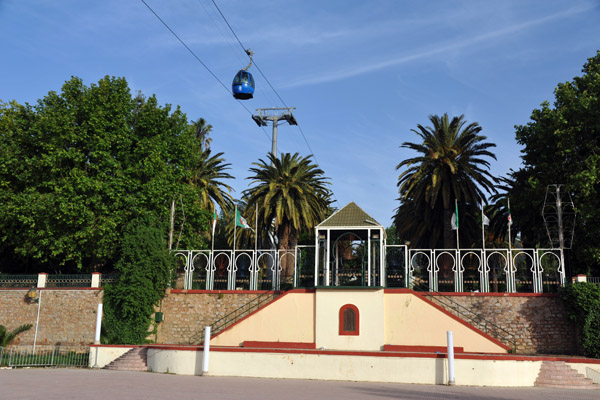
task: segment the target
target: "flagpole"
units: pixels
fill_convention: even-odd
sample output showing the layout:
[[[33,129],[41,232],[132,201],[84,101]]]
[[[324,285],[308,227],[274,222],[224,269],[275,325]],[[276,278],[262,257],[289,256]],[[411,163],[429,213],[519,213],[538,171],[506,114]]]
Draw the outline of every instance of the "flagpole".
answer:
[[[458,209],[457,200],[455,197],[455,204],[456,222],[456,236],[457,250],[460,249],[459,242],[459,220]]]
[[[508,214],[509,219],[508,224],[508,240],[509,250],[511,250],[511,232],[512,218],[510,210],[510,200],[511,199],[507,198],[508,204],[508,210],[509,216]]]
[[[482,249],[485,250],[485,218],[483,206],[483,202],[481,202],[481,206],[482,224]]]
[[[234,219],[234,231],[233,246],[233,250],[235,253],[236,243],[236,237],[237,219],[237,204],[235,204]],[[234,252],[234,256],[235,258],[235,254]]]
[[[512,262],[512,251],[511,236],[511,232],[512,218],[510,210],[510,200],[507,196],[508,212],[508,234],[509,256],[509,261],[510,281],[510,285],[506,285],[510,288],[506,291],[508,292],[515,292],[515,288],[513,286],[514,278]]]
[[[210,261],[209,270],[207,273],[207,282],[208,290],[212,290],[213,289],[214,279],[213,273],[214,259],[214,237],[216,225],[216,210],[213,205],[213,212],[212,233],[211,246]]]

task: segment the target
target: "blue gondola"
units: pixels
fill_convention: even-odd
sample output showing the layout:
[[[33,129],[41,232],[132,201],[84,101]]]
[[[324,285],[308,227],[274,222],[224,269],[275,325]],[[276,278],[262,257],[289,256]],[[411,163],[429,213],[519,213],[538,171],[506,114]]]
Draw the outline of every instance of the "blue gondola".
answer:
[[[235,76],[233,80],[232,87],[233,96],[237,99],[241,100],[245,100],[253,98],[255,87],[255,83],[252,74],[245,70],[240,70]]]
[[[251,73],[247,71],[251,66],[253,61],[253,52],[248,49],[247,48],[246,53],[250,59],[249,65],[245,68],[239,71],[235,76],[233,80],[232,87],[232,92],[235,99],[241,100],[245,100],[253,98],[255,87],[255,83]]]

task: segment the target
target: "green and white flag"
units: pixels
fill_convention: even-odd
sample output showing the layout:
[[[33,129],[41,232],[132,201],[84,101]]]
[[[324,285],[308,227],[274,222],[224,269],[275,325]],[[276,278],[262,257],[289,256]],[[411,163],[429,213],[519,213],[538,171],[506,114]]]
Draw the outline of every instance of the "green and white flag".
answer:
[[[246,229],[249,229],[250,227],[247,222],[245,218],[242,216],[241,215],[238,209],[236,207],[236,214],[235,221],[235,225]]]
[[[459,227],[458,206],[456,200],[455,203],[455,212],[452,214],[451,221],[452,230],[458,230],[459,228]]]
[[[212,229],[212,237],[214,238],[215,231],[217,220],[217,216],[216,211],[213,212]]]

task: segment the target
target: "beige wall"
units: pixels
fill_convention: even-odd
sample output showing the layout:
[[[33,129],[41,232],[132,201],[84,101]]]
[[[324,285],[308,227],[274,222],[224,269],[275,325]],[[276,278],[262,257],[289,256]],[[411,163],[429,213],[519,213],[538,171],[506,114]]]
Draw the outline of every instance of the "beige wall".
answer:
[[[421,384],[446,384],[448,379],[447,359],[438,358],[420,358],[342,355],[257,353],[223,352],[213,351],[211,355],[209,374],[213,376],[234,376],[358,381],[410,383]],[[458,359],[455,362],[455,384],[460,385],[493,386],[533,386],[541,366],[541,362],[533,361],[505,361]]]
[[[202,375],[202,364],[203,350],[168,350],[156,348],[148,348],[147,355],[148,372],[170,373],[180,375]]]
[[[90,347],[89,368],[102,368],[123,355],[134,347],[120,346],[103,346],[91,345]]]
[[[413,294],[409,293],[387,293],[385,297],[385,344],[400,345],[447,346],[447,331],[453,331],[454,347],[463,347],[466,352],[507,353],[504,349],[485,337]]]
[[[448,369],[447,360],[442,358],[417,358],[348,354],[344,355],[316,353],[279,353],[227,351],[222,351],[211,349],[208,376],[232,376],[278,378],[410,383],[425,384],[446,384],[448,379]],[[541,366],[541,361],[489,360],[455,359],[455,384],[460,385],[515,387],[533,386]],[[203,350],[159,349],[148,348],[148,371],[189,375],[201,375]],[[100,348],[101,353],[110,349]]]
[[[375,351],[382,350],[383,344],[418,346],[447,346],[447,331],[453,332],[455,346],[464,348],[466,352],[507,353],[502,347],[413,293],[386,293],[381,289],[318,289],[315,293],[291,292],[256,313],[213,338],[211,342],[213,346],[239,346],[245,341],[293,342],[315,343],[317,349]],[[339,309],[347,304],[352,304],[359,309],[359,336],[339,335]]]
[[[314,312],[314,293],[289,292],[271,304],[259,310],[254,314],[211,339],[211,345],[218,346],[239,346],[245,341],[295,342],[310,343],[315,343]]]
[[[316,348],[343,350],[381,350],[384,343],[384,290],[375,290],[359,289],[355,290],[341,289],[318,289],[316,293],[316,314],[315,318],[316,336]],[[353,336],[339,335],[339,311],[345,304],[351,304],[357,307],[359,311],[359,336]]]

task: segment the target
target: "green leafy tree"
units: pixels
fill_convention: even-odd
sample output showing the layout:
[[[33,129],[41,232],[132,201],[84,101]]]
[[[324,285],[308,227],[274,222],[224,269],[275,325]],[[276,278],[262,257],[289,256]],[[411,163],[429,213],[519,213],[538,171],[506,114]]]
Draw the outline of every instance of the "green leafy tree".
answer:
[[[312,163],[310,156],[302,157],[297,153],[293,154],[285,153],[279,159],[268,153],[268,162],[261,159],[249,170],[254,174],[248,178],[252,180],[251,185],[244,193],[244,199],[246,203],[247,216],[253,220],[255,205],[258,205],[258,229],[263,232],[273,228],[277,238],[279,249],[290,249],[297,243],[299,234],[312,228],[323,220],[328,212],[332,194],[329,188],[329,180],[318,166]],[[288,265],[283,272],[287,278],[292,274]]]
[[[20,326],[9,332],[5,326],[0,325],[0,348],[6,347],[10,345],[12,341],[16,338],[17,335],[32,328],[32,324],[25,324]]]
[[[210,166],[222,167],[223,159],[203,151],[203,141],[179,108],[159,105],[156,97],[132,96],[125,78],[106,77],[88,87],[75,76],[64,84],[60,93],[51,91],[34,105],[13,102],[0,104],[0,203],[0,254],[5,266],[13,265],[13,271],[38,270],[65,272],[103,270],[112,268],[117,257],[125,223],[140,215],[155,215],[167,221],[172,198],[180,199],[187,217],[180,242],[194,248],[205,247],[210,216],[205,202],[201,201],[204,191],[210,184],[202,180],[199,172]]]
[[[150,332],[151,316],[170,283],[175,265],[175,261],[168,251],[164,238],[164,225],[155,218],[148,216],[135,218],[128,224],[125,231],[121,253],[116,266],[119,276],[116,282],[106,286],[103,300],[105,306],[104,325],[107,342],[113,344],[144,344]]]
[[[547,185],[562,184],[561,191],[570,193],[576,208],[577,216],[574,241],[571,253],[573,273],[592,273],[597,274],[600,269],[600,248],[597,244],[597,238],[600,234],[600,210],[597,205],[600,194],[600,51],[583,66],[582,75],[570,81],[558,84],[555,90],[555,100],[552,106],[547,101],[532,112],[531,121],[525,125],[516,126],[516,141],[523,146],[522,153],[523,167],[515,173],[515,184],[510,193],[511,199],[511,209],[515,221],[520,221],[530,229],[524,236],[525,246],[549,246],[541,216]]]
[[[403,142],[402,147],[416,151],[419,155],[400,162],[395,169],[404,169],[398,179],[400,205],[396,211],[395,222],[398,237],[410,241],[413,247],[437,247],[452,248],[456,245],[451,225],[451,217],[455,209],[455,198],[459,207],[459,219],[462,236],[476,231],[476,216],[479,205],[485,197],[483,191],[490,193],[494,191],[494,178],[488,171],[490,164],[487,158],[496,159],[495,155],[488,150],[496,145],[487,141],[485,136],[480,135],[482,128],[476,123],[466,124],[464,116],[454,117],[450,120],[446,113],[442,116],[433,115],[429,117],[432,127],[425,127],[419,124],[412,131],[422,139],[421,143]],[[472,238],[465,237],[467,243],[472,242]]]

